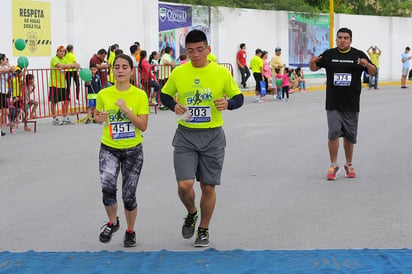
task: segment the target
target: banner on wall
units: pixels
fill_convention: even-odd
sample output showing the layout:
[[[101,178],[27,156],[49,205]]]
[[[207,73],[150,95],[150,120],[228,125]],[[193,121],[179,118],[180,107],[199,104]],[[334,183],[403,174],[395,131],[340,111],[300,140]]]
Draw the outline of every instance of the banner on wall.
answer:
[[[303,14],[289,12],[288,16],[289,20],[289,65],[295,67],[308,67],[309,62],[312,57],[319,55],[329,48],[330,44],[329,29],[329,16],[327,15],[310,16]]]
[[[163,50],[167,47],[171,47],[173,51],[172,57],[179,61],[179,57],[181,54],[185,54],[185,49],[184,42],[187,32],[193,29],[202,29],[206,34],[210,44],[210,16],[208,7],[198,6],[170,5],[159,3],[158,13],[159,15],[159,51]]]
[[[12,0],[12,44],[16,39],[21,38],[26,41],[26,48],[22,51],[18,51],[13,45],[13,56],[19,56],[23,55],[28,56],[51,56],[51,29],[50,24],[51,20],[50,11],[50,2],[40,2],[28,0]]]

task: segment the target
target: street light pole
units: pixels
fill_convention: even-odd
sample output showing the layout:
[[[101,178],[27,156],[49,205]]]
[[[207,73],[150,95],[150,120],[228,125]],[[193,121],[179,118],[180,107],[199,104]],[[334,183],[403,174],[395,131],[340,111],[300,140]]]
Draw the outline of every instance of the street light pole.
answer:
[[[334,0],[330,0],[330,36],[329,34],[330,40],[330,48],[333,48],[333,44],[334,38],[333,40],[334,32]]]

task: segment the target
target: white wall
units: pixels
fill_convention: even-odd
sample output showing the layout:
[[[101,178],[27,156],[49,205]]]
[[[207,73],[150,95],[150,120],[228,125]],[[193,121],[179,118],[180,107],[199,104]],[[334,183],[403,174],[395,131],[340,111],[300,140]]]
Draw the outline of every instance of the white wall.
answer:
[[[51,7],[52,54],[59,45],[73,44],[79,62],[86,67],[91,56],[101,48],[105,48],[114,43],[118,43],[125,52],[129,54],[129,46],[135,41],[139,41],[144,49],[148,51],[157,50],[158,42],[158,1],[154,0],[87,0],[49,0]],[[248,60],[254,55],[254,51],[257,47],[269,51],[269,59],[274,55],[274,48],[278,46],[282,48],[282,59],[286,64],[288,60],[288,13],[284,11],[273,11],[224,8],[211,8],[211,24],[212,50],[217,56],[219,62],[231,63],[234,67],[235,77],[239,79],[235,58],[240,43],[245,42],[247,46]],[[382,50],[380,76],[382,80],[400,79],[401,66],[400,55],[406,46],[412,46],[412,18],[346,15],[335,14],[335,32],[340,27],[345,26],[351,28],[353,32],[353,41],[352,46],[365,51],[370,45],[378,45]],[[12,57],[12,15],[11,10],[12,0],[2,0],[2,15],[0,19],[0,51],[7,54],[12,64],[16,63],[17,57]],[[50,57],[29,57],[30,63],[30,68],[49,68]]]

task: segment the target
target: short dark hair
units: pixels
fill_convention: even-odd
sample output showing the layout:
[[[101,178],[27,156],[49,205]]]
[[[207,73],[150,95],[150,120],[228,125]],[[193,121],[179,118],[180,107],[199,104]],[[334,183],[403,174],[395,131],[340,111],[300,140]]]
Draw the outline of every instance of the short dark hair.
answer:
[[[129,49],[130,49],[130,53],[133,54],[138,50],[138,46],[136,44],[132,44],[134,45],[131,45]]]
[[[173,49],[170,47],[168,46],[164,49],[165,53],[169,54]]]
[[[259,48],[258,47],[255,51],[255,55],[256,54],[262,53],[262,50]]]
[[[240,49],[241,49],[247,45],[245,43],[241,43],[240,45]]]
[[[97,53],[98,54],[105,54],[106,56],[107,52],[105,49],[100,49]]]
[[[351,39],[352,39],[352,32],[349,28],[343,27],[344,28],[340,28],[337,32],[337,34],[341,32],[344,33],[348,33]]]
[[[97,64],[93,63],[90,63],[89,66],[90,70],[92,68],[97,68]]]
[[[203,31],[195,29],[191,31],[186,35],[185,42],[186,46],[189,43],[205,42],[207,45],[207,39],[206,35]]]
[[[66,49],[69,53],[72,49],[73,51],[73,45],[69,44],[70,45],[67,45]]]
[[[410,47],[408,46],[404,49],[406,50],[410,50]]]

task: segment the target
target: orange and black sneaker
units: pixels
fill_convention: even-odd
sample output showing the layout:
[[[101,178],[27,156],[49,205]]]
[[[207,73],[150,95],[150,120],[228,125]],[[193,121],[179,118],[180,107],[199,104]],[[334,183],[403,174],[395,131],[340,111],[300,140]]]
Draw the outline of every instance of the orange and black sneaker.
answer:
[[[350,178],[356,178],[356,174],[353,166],[351,165],[353,164],[346,164],[348,165],[344,165],[345,175],[345,177]]]
[[[327,176],[327,180],[336,180],[337,178],[337,174],[338,174],[340,170],[339,166],[337,166],[331,165],[329,168]]]

